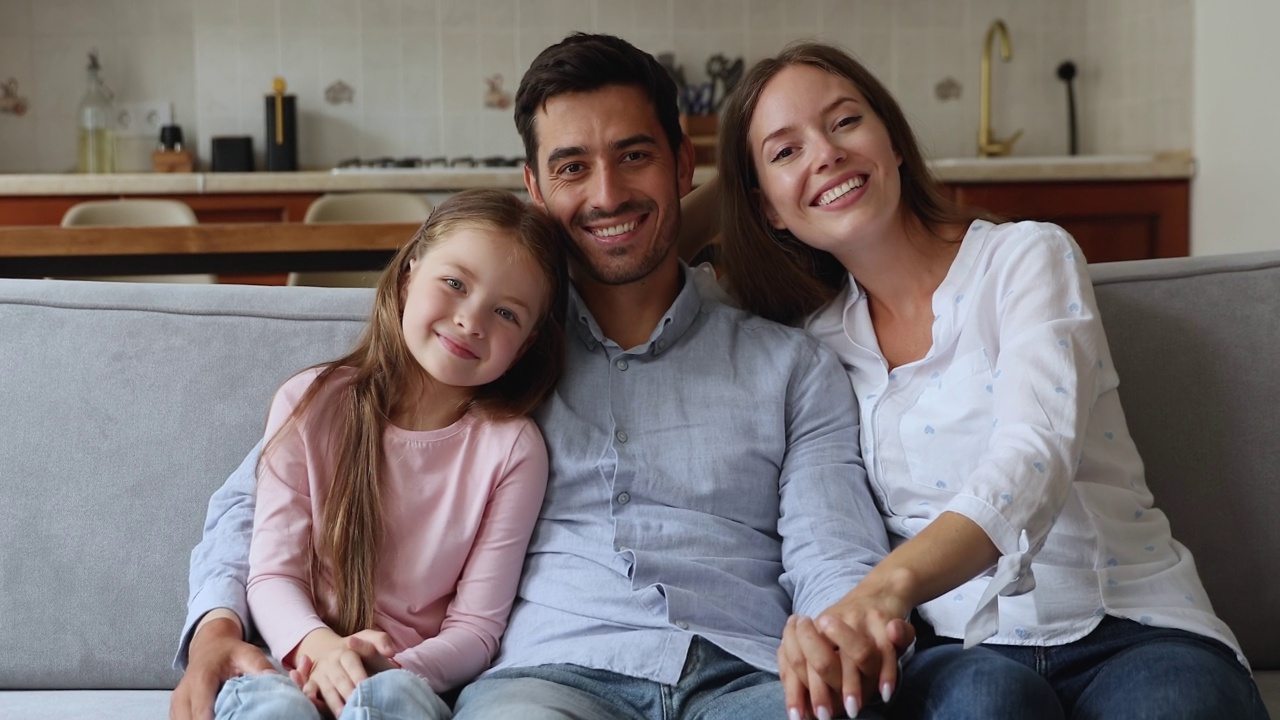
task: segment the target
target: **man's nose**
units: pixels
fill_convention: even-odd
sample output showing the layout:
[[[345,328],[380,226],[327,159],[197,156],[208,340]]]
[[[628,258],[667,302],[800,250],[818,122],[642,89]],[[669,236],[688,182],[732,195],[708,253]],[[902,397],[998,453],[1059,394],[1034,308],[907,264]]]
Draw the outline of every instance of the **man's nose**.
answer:
[[[598,169],[592,179],[592,195],[590,199],[591,206],[595,209],[611,211],[627,200],[628,192],[623,180],[622,173],[616,168],[609,166],[605,166]]]

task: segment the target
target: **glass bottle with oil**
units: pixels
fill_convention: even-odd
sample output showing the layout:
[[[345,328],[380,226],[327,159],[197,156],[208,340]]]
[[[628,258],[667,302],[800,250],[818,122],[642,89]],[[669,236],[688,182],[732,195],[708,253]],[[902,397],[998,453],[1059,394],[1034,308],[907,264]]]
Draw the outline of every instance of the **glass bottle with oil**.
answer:
[[[100,77],[101,68],[96,50],[89,53],[88,78],[88,89],[79,107],[78,160],[78,170],[82,173],[110,173],[114,171],[115,161],[115,140],[113,131],[115,112],[112,93]]]

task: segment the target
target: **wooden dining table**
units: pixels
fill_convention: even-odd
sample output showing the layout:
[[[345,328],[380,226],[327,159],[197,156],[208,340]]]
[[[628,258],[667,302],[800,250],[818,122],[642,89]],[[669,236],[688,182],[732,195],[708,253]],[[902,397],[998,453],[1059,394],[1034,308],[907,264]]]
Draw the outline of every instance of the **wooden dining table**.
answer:
[[[369,270],[382,268],[400,246],[411,239],[419,224],[345,223],[307,224],[299,223],[238,223],[164,227],[90,227],[0,226],[0,277],[45,277],[123,274],[136,275],[190,273],[217,273],[224,282],[231,277],[281,277],[291,271]]]

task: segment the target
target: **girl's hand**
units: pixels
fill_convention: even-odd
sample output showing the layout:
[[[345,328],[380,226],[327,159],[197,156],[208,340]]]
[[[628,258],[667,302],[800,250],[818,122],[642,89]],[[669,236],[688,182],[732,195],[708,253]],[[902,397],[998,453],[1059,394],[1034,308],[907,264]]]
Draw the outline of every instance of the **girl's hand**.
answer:
[[[344,638],[346,647],[359,654],[368,673],[372,675],[387,670],[399,668],[399,664],[393,659],[397,649],[386,632],[375,630],[364,630]]]
[[[328,711],[324,702],[319,696],[317,688],[309,683],[311,672],[313,668],[313,663],[309,657],[303,656],[296,668],[289,671],[289,677],[304,693],[322,715]]]
[[[368,677],[361,656],[346,645],[345,639],[330,632],[316,631],[304,639],[305,652],[299,653],[299,673],[305,662],[300,658],[309,658],[311,665],[310,673],[303,688],[304,694],[313,699],[319,697],[334,717],[339,716],[347,700],[354,691],[356,685]]]

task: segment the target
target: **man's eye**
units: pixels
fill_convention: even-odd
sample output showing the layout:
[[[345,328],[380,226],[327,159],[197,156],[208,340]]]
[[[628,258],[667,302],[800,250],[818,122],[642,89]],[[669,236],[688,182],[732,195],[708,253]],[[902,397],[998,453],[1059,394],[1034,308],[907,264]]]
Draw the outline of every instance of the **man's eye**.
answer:
[[[632,151],[634,152],[629,152],[624,155],[623,160],[630,162],[640,160],[647,156],[645,153],[640,151]]]
[[[561,167],[558,172],[559,175],[572,175],[581,172],[584,168],[583,164],[579,163],[570,163]]]

